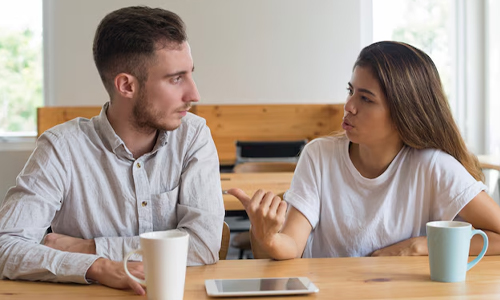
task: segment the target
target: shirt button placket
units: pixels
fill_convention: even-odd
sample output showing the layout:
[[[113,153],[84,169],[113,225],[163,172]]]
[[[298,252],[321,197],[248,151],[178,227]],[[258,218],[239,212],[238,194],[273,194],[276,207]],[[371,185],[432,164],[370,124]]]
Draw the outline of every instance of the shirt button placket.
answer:
[[[148,206],[148,200],[150,195],[149,186],[146,173],[143,169],[143,163],[136,161],[134,165],[134,179],[136,183],[136,198],[139,205],[139,212],[138,210],[139,218],[139,232],[141,233],[151,231],[153,230],[152,225],[151,207]]]

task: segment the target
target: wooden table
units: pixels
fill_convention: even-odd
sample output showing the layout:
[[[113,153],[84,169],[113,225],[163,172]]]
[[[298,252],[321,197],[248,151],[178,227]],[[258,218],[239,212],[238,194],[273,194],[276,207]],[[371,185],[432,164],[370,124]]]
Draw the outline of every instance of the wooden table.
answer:
[[[306,299],[355,299],[359,300],[406,299],[419,300],[500,299],[500,256],[486,257],[469,271],[465,282],[457,283],[443,283],[430,281],[428,257],[378,257],[348,258],[302,259],[283,261],[257,260],[233,260],[221,261],[214,265],[187,268],[184,300],[212,299],[205,294],[204,279],[303,276],[309,277],[320,290],[319,293],[307,296],[243,298],[238,299],[274,300],[283,299],[293,300]],[[98,285],[59,284],[34,282],[10,281],[0,281],[0,299],[32,300],[37,299],[63,300],[68,299],[131,299],[146,299],[146,296],[136,296],[130,291],[117,290]]]
[[[293,175],[293,172],[279,172],[275,173],[221,173],[221,183],[223,191],[232,188],[239,188],[246,192],[250,196],[259,189],[268,190],[278,194],[284,193],[285,191],[289,189]],[[225,194],[223,196],[224,204],[226,211],[244,210],[238,199],[231,195]]]

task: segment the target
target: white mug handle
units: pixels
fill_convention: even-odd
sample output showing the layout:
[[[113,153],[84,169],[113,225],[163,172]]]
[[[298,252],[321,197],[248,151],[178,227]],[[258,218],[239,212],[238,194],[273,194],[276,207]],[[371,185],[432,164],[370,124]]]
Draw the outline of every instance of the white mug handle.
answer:
[[[146,286],[146,281],[142,279],[140,279],[132,275],[129,271],[127,267],[127,264],[129,257],[135,253],[142,255],[142,253],[143,253],[141,249],[137,249],[130,252],[126,255],[123,261],[125,271],[128,276],[135,281],[145,286]]]

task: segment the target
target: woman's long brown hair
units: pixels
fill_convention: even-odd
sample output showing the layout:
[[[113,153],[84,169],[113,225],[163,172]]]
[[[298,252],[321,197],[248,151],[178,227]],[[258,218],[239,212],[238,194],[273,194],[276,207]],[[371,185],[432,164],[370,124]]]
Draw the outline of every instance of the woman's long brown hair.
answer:
[[[372,44],[364,48],[359,55],[353,67],[369,67],[380,84],[386,97],[390,115],[404,144],[417,149],[433,148],[442,150],[457,159],[476,180],[485,180],[476,156],[469,152],[454,120],[436,68],[430,57],[422,51],[405,43],[386,41]]]

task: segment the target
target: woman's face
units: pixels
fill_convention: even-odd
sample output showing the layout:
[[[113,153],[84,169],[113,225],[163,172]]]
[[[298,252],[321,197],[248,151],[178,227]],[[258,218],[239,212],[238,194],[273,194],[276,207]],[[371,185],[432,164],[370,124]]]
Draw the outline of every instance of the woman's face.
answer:
[[[399,134],[390,117],[389,109],[387,103],[386,98],[378,81],[369,68],[356,66],[354,70],[350,81],[348,84],[348,95],[344,109],[344,119],[342,126],[351,142],[364,145],[370,146],[389,145],[389,143],[400,142]]]

